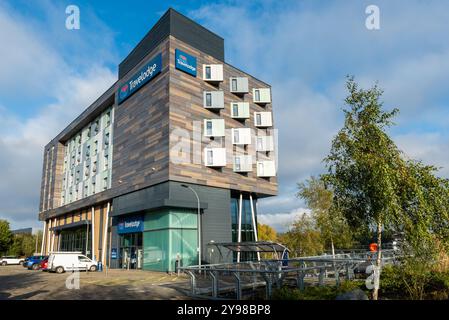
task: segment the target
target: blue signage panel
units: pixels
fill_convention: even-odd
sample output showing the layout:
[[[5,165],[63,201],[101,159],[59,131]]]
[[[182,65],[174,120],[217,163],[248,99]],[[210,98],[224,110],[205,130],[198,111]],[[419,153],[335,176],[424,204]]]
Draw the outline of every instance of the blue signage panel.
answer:
[[[112,248],[111,251],[111,259],[117,259],[117,248]]]
[[[149,62],[138,72],[133,76],[124,84],[119,88],[118,93],[118,104],[120,104],[136,92],[144,85],[151,80],[162,71],[162,56],[160,52],[158,55]]]
[[[175,49],[175,65],[176,69],[178,69],[187,73],[195,77],[196,77],[197,73],[197,62],[196,57],[190,55],[178,49]]]
[[[119,220],[118,225],[118,231],[116,231],[120,234],[139,232],[143,232],[144,228],[144,223],[143,216],[134,216],[130,217],[125,217]]]

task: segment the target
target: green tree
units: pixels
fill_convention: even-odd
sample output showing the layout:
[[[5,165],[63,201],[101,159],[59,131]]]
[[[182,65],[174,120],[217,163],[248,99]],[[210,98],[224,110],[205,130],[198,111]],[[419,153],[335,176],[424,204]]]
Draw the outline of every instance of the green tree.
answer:
[[[316,222],[317,228],[320,232],[323,241],[326,248],[330,247],[333,255],[335,255],[335,246],[342,248],[350,248],[352,245],[352,234],[348,224],[344,216],[332,206],[333,200],[333,193],[331,189],[326,188],[324,181],[321,179],[313,176],[304,182],[298,184],[298,190],[297,197],[304,199],[307,206],[311,209],[311,213]]]
[[[335,194],[334,201],[335,209],[342,212],[350,224],[355,225],[376,225],[378,250],[377,259],[377,265],[380,269],[381,261],[382,229],[396,223],[401,215],[400,200],[396,191],[399,185],[399,175],[405,168],[405,163],[401,157],[401,153],[386,131],[392,124],[392,119],[398,112],[398,108],[388,112],[381,109],[383,104],[379,100],[383,92],[376,85],[368,90],[360,89],[352,77],[347,82],[348,95],[345,100],[347,107],[343,110],[345,114],[344,126],[333,140],[330,153],[325,159],[328,170],[325,180],[331,184]],[[378,291],[375,287],[373,294],[373,299],[377,299]]]
[[[276,232],[273,228],[268,225],[258,223],[257,226],[258,240],[261,241],[273,241],[273,242],[277,240],[277,234]]]
[[[398,112],[398,108],[388,112],[383,110],[380,100],[382,92],[377,85],[367,90],[360,89],[352,77],[347,82],[348,96],[345,100],[347,107],[343,110],[345,114],[344,126],[333,140],[330,154],[324,159],[329,172],[322,177],[332,188],[334,195],[332,206],[343,213],[350,225],[356,228],[375,226],[378,246],[377,264],[380,268],[383,231],[395,230],[404,232],[407,245],[405,249],[408,257],[405,262],[406,266],[412,268],[418,264],[433,264],[439,250],[446,250],[449,237],[448,219],[449,201],[449,180],[436,177],[437,169],[433,166],[426,166],[419,162],[406,159],[387,133],[387,129],[393,124],[392,119]],[[376,287],[373,293],[373,299],[377,299],[378,291]]]
[[[291,256],[296,257],[322,254],[324,250],[324,245],[319,230],[317,230],[315,220],[309,214],[304,214],[294,222],[288,231],[278,236],[281,243],[287,246],[290,250]]]
[[[12,242],[12,234],[10,230],[9,223],[8,221],[4,220],[0,220],[0,254],[7,252]]]

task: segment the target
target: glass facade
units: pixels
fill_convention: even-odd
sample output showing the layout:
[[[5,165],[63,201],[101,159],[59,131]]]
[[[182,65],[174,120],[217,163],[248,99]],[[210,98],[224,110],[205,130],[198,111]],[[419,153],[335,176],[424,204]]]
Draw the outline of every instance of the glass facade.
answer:
[[[66,230],[62,230],[59,235],[60,239],[59,247],[59,251],[79,251],[86,255],[90,257],[91,249],[91,228],[89,224],[89,230],[88,232],[86,225],[79,228]],[[87,231],[89,235],[88,243],[86,245],[86,237]]]
[[[135,233],[129,233],[120,235],[120,258],[119,263],[122,269],[141,269],[143,264],[143,237],[141,232],[137,232]]]
[[[181,265],[185,266],[197,264],[198,258],[197,247],[198,243],[197,234],[197,215],[196,210],[184,209],[177,209],[167,209],[162,211],[147,213],[145,219],[145,232],[143,233],[144,257],[143,269],[157,271],[167,271],[171,272],[175,271],[175,265],[178,257],[181,259]]]
[[[250,200],[243,198],[242,205],[241,233],[241,242],[250,241],[255,241],[253,229],[251,206]],[[231,212],[232,234],[232,242],[238,242],[239,204],[239,198],[231,198]],[[255,253],[242,253],[240,259],[242,261],[255,260],[256,256]],[[253,199],[253,208],[254,206],[256,225],[257,223],[256,201],[257,200]],[[238,260],[237,259],[237,253],[234,253],[234,261]]]

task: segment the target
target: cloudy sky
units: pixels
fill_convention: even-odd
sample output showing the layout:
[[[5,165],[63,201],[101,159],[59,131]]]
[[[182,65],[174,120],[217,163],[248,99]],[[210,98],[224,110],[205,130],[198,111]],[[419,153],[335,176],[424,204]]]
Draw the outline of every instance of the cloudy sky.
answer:
[[[398,107],[401,112],[391,133],[402,150],[409,156],[441,167],[440,175],[449,177],[449,40],[449,3],[445,1],[382,1],[378,0],[328,1],[140,1],[126,2],[98,1],[0,1],[0,149],[0,218],[8,218],[13,228],[42,226],[37,220],[43,146],[116,80],[118,64],[148,31],[170,5],[225,38],[225,57],[228,62],[272,84],[276,126],[279,130],[279,196],[259,202],[259,221],[272,224],[280,231],[305,210],[303,202],[295,198],[296,183],[324,171],[322,160],[329,150],[331,139],[342,125],[342,112],[345,76],[350,73],[364,86],[369,87],[377,81],[384,90],[385,108]],[[81,30],[67,30],[65,7],[71,4],[77,5],[81,12]],[[368,30],[365,25],[367,5],[377,5],[380,10],[380,30]]]

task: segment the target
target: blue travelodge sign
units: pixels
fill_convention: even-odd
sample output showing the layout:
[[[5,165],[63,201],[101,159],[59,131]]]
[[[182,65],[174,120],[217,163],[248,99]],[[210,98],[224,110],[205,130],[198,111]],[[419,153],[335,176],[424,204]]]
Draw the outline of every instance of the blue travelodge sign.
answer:
[[[175,68],[185,72],[195,77],[196,77],[197,73],[197,62],[196,57],[190,55],[178,49],[175,49]]]
[[[147,83],[160,73],[162,69],[162,56],[160,52],[157,56],[150,61],[125,83],[119,88],[118,93],[118,104],[120,104],[141,88],[141,87]]]
[[[143,216],[138,216],[126,217],[119,219],[117,231],[120,234],[139,232],[143,232],[144,228],[144,223]]]

